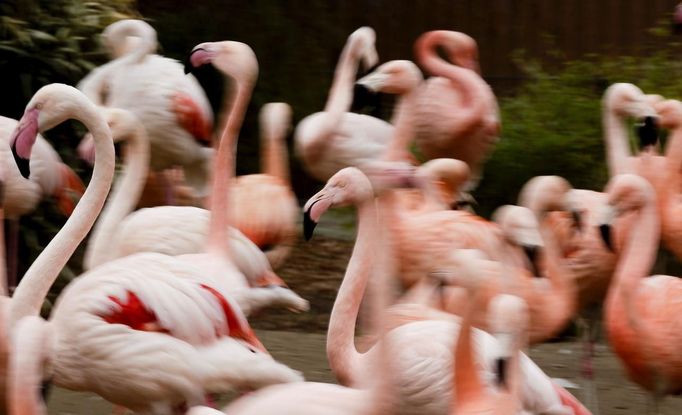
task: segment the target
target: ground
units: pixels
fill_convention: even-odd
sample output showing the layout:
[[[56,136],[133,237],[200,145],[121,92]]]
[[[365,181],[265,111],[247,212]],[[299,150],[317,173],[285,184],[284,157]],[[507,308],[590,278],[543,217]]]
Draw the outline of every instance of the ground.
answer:
[[[250,319],[260,338],[275,358],[303,372],[308,381],[334,382],[334,378],[329,369],[325,353],[325,331],[332,305],[353,246],[353,241],[348,232],[348,221],[335,219],[334,226],[323,226],[310,242],[299,241],[285,267],[278,271],[292,289],[311,302],[311,312],[295,315],[279,310],[270,310]],[[595,367],[601,415],[639,415],[648,412],[648,396],[634,384],[627,380],[618,360],[603,340],[597,345]],[[578,376],[580,345],[570,338],[562,341],[533,347],[530,351],[530,356],[549,376],[580,384]],[[54,389],[49,400],[49,414],[111,414],[111,406],[94,395]],[[661,406],[659,413],[663,415],[682,414],[682,399],[668,397]],[[583,389],[568,389],[582,400]]]

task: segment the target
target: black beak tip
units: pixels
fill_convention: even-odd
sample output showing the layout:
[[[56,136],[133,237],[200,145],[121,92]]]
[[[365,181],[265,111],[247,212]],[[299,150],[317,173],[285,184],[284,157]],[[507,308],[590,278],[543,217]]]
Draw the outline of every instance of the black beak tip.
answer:
[[[312,238],[315,228],[317,224],[310,216],[310,210],[304,211],[303,226],[303,232],[305,240],[308,241]]]
[[[22,176],[26,179],[28,179],[30,175],[30,161],[18,155],[16,151],[16,146],[13,144],[11,148],[13,157],[16,164]]]
[[[599,226],[599,228],[601,237],[605,245],[609,250],[609,251],[613,252],[613,248],[611,238],[611,226],[607,224],[603,224]]]
[[[507,359],[503,358],[497,358],[496,361],[496,380],[499,388],[507,388]]]
[[[644,117],[644,119],[642,124],[637,127],[637,133],[640,143],[640,147],[644,147],[651,146],[656,144],[658,140],[658,125],[655,117],[650,116]]]

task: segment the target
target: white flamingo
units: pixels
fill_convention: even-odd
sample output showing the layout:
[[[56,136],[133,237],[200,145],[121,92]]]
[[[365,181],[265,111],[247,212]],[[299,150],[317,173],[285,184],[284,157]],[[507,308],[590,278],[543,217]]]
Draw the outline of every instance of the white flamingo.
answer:
[[[309,115],[298,124],[295,131],[295,151],[309,174],[320,181],[326,181],[335,173],[344,167],[361,165],[381,158],[393,136],[393,127],[389,123],[374,117],[349,112],[353,97],[353,83],[360,61],[367,68],[377,64],[378,58],[375,46],[375,33],[370,27],[361,27],[350,35],[342,52],[337,65],[333,81],[324,111]]]
[[[40,301],[50,287],[41,273],[56,275],[95,220],[109,189],[113,173],[114,161],[113,145],[109,131],[97,108],[73,88],[58,84],[44,87],[32,98],[20,123],[12,146],[18,163],[28,163],[36,134],[68,118],[74,117],[82,121],[92,133],[97,156],[92,182],[72,218],[34,263],[11,301],[17,303],[9,312],[9,328],[15,324],[10,369],[10,413],[44,413],[44,407],[29,390],[37,387],[37,381],[47,374],[59,387],[96,392],[116,404],[144,413],[168,414],[180,403],[198,404],[203,402],[204,393],[224,391],[237,387],[253,388],[273,383],[301,380],[299,374],[276,362],[267,353],[252,353],[262,348],[239,309],[225,293],[223,284],[187,262],[159,254],[139,254],[92,269],[68,287],[56,305],[50,320],[46,323],[37,317]],[[218,257],[223,251],[220,245],[209,245],[208,249]]]

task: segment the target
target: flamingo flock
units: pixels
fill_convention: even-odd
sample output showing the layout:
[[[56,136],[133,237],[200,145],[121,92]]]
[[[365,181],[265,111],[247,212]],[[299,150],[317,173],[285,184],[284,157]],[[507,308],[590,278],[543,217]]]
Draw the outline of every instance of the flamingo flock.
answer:
[[[355,211],[357,236],[327,324],[326,355],[337,384],[306,382],[300,372],[273,359],[248,322],[264,307],[279,307],[297,313],[309,310],[309,302],[290,289],[276,271],[286,262],[298,237],[300,207],[291,186],[286,142],[295,110],[282,101],[261,108],[262,173],[235,177],[236,145],[258,76],[257,56],[247,44],[234,41],[204,42],[191,49],[186,66],[157,54],[156,30],[142,20],[124,20],[111,24],[102,35],[113,59],[86,76],[77,87],[49,84],[35,92],[20,120],[0,119],[4,150],[0,169],[2,213],[10,219],[29,214],[41,196],[55,195],[69,219],[17,284],[12,275],[13,248],[0,258],[0,414],[37,415],[48,412],[39,391],[42,381],[71,390],[95,393],[116,406],[119,414],[365,414],[599,414],[592,362],[595,338],[601,324],[629,379],[658,400],[682,393],[682,301],[682,280],[666,275],[649,276],[661,242],[682,260],[682,222],[678,217],[682,154],[682,103],[621,83],[610,86],[603,96],[604,139],[610,179],[603,192],[573,188],[565,178],[549,175],[532,178],[519,192],[518,205],[501,206],[489,221],[467,207],[502,130],[496,97],[479,72],[477,41],[464,33],[441,30],[424,33],[415,42],[416,63],[402,59],[379,64],[375,31],[364,26],[350,34],[339,58],[324,110],[304,117],[293,130],[295,154],[308,174],[326,184],[302,206],[302,234],[309,240],[326,211],[350,206]],[[555,339],[574,320],[582,322],[584,405],[549,376],[525,353],[529,346]],[[85,188],[41,134],[70,119],[81,121],[88,131],[77,151],[94,166],[91,180]],[[40,307],[62,268],[89,233],[82,273],[63,290],[48,320],[40,317]],[[205,94],[190,72],[203,65],[212,65],[231,82],[219,115],[213,114]],[[379,91],[398,96],[391,121],[351,112],[353,101]],[[220,411],[212,396],[235,391],[242,394]],[[635,120],[640,150],[632,154],[628,139],[628,123]],[[664,151],[658,141],[659,127],[670,131]],[[358,325],[369,342],[365,348],[357,347]],[[118,177],[114,142],[122,142]],[[76,205],[68,192],[82,195]],[[358,70],[372,70],[356,80]]]

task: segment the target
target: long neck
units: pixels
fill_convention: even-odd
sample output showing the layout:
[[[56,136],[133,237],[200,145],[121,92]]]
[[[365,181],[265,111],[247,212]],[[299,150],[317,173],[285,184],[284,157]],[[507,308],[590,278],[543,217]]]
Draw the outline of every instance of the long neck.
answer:
[[[36,259],[24,275],[12,298],[9,324],[11,328],[22,316],[39,314],[43,301],[51,286],[77,247],[92,227],[102,208],[110,188],[114,172],[115,159],[113,142],[108,127],[92,103],[83,103],[79,112],[73,117],[82,122],[93,136],[95,145],[96,161],[91,180],[84,194],[71,215],[65,224]]]
[[[619,256],[619,260],[614,273],[613,281],[607,295],[606,306],[610,315],[616,315],[623,319],[626,323],[631,325],[638,319],[631,313],[630,300],[641,278],[648,275],[655,261],[660,233],[660,225],[654,201],[650,201],[641,208],[639,213],[633,220],[628,238]]]
[[[125,217],[131,213],[140,197],[145,184],[149,162],[149,141],[145,129],[140,125],[128,140],[124,148],[124,163],[123,172],[116,181],[113,191],[95,227],[86,250],[84,260],[84,269],[90,269],[105,262],[109,259],[109,253],[111,235],[115,234],[118,226]]]
[[[436,50],[437,46],[446,39],[437,31],[425,34],[418,41],[416,49],[417,58],[423,68],[434,75],[441,76],[450,80],[453,87],[458,89],[461,95],[461,101],[457,116],[461,121],[461,130],[465,131],[478,125],[485,112],[485,95],[481,89],[487,87],[484,82],[474,71],[451,64],[439,57]]]
[[[416,88],[404,94],[400,97],[393,120],[393,124],[395,128],[394,136],[386,152],[385,158],[390,161],[397,161],[404,160],[406,155],[409,154],[409,149],[410,142],[414,135],[414,124],[413,117],[416,98]]]
[[[628,159],[631,155],[628,144],[628,136],[624,125],[624,121],[615,112],[611,107],[611,104],[607,103],[604,109],[603,119],[604,137],[607,155],[607,163],[610,177],[627,172],[627,168]]]
[[[485,392],[484,387],[480,378],[478,369],[474,361],[474,355],[472,341],[472,322],[476,311],[474,306],[478,303],[477,299],[478,295],[476,293],[473,298],[469,299],[470,303],[463,317],[458,335],[454,352],[454,362],[456,362],[453,379],[454,395],[457,398],[452,400],[452,405],[450,413],[456,414],[458,405],[471,404],[485,399]]]
[[[234,105],[228,117],[218,148],[214,165],[211,189],[210,224],[207,245],[208,251],[218,251],[229,255],[229,248],[228,243],[230,219],[229,201],[230,195],[230,184],[234,176],[234,161],[238,136],[250,99],[253,87],[253,81],[236,82],[236,96]]]
[[[338,126],[341,121],[342,117],[350,108],[353,97],[353,89],[354,81],[358,66],[358,50],[361,46],[361,40],[357,37],[352,37],[347,43],[342,52],[339,59],[330,91],[324,110],[327,114],[326,121],[328,127],[333,130]]]
[[[331,313],[327,337],[327,354],[330,366],[340,383],[347,385],[357,384],[362,368],[360,360],[362,356],[357,350],[355,344],[355,327],[361,302],[366,288],[372,266],[373,253],[374,247],[372,241],[374,235],[373,224],[376,220],[376,208],[374,199],[370,199],[358,205],[358,213],[357,236],[353,251]]]
[[[4,226],[4,208],[0,208],[0,296],[4,297],[8,296],[9,293],[7,285],[7,270],[5,253],[6,251],[5,247]],[[0,197],[4,197],[1,193],[0,196]],[[5,190],[0,190],[2,193]],[[0,186],[4,186],[4,184],[0,185]]]
[[[290,185],[288,154],[285,138],[287,127],[285,120],[272,120],[268,119],[265,126],[262,126],[261,153],[262,164],[261,169],[263,173],[279,178],[285,184]]]

